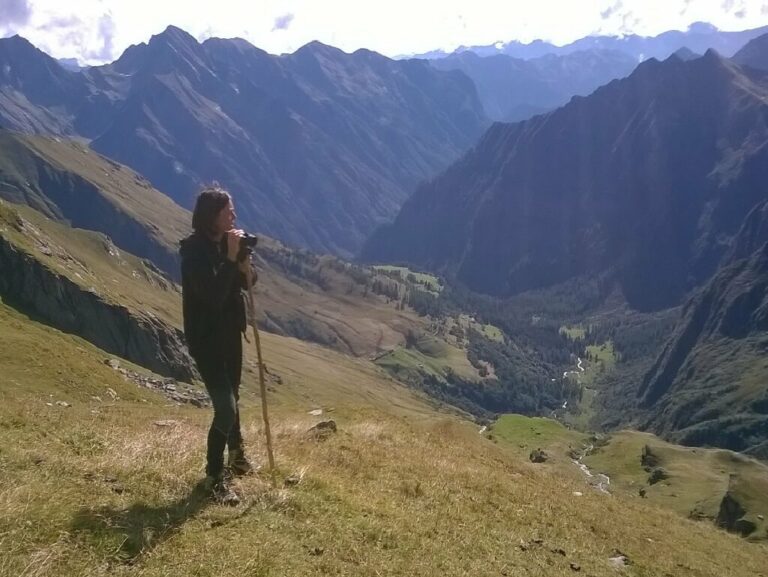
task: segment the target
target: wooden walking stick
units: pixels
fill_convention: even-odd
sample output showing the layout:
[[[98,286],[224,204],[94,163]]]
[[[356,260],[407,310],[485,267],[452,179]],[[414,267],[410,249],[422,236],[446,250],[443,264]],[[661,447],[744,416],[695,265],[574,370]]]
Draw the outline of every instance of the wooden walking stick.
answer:
[[[249,262],[246,274],[247,287],[249,307],[251,312],[250,319],[254,337],[257,353],[262,413],[265,430],[267,451],[271,477],[273,488],[277,487],[275,464],[273,453],[271,432],[268,413],[267,396],[267,392],[264,373],[264,366],[258,328],[256,318],[252,267]]]

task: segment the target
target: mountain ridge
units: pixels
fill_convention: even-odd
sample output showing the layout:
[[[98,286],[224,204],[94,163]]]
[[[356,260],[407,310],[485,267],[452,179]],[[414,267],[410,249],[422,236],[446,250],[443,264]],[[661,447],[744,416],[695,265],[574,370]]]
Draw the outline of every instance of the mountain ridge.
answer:
[[[199,185],[217,180],[235,195],[244,224],[290,244],[351,256],[374,227],[392,217],[416,183],[443,168],[469,146],[487,124],[472,81],[461,73],[436,71],[421,61],[397,62],[367,50],[350,54],[319,43],[310,44],[292,55],[272,56],[240,40],[209,39],[202,43],[174,26],[144,43],[130,47],[112,64],[71,72],[40,51],[30,52],[32,60],[54,71],[68,91],[44,106],[20,93],[12,78],[0,75],[0,127],[87,139],[94,150],[134,168],[182,206],[190,207]],[[7,60],[14,69],[31,66],[18,58],[7,40],[0,40],[0,63]]]
[[[401,261],[451,274],[472,289],[500,296],[556,284],[576,275],[610,273],[618,276],[628,299],[640,308],[673,306],[691,288],[709,278],[726,249],[716,234],[735,235],[745,215],[763,194],[757,187],[768,148],[753,144],[768,141],[762,96],[768,89],[768,76],[745,71],[710,50],[701,58],[685,62],[674,56],[662,62],[652,59],[641,64],[628,78],[610,82],[587,97],[575,97],[561,109],[514,125],[494,124],[472,151],[437,178],[421,187],[406,203],[394,223],[377,231],[363,251],[363,259]],[[648,292],[650,278],[655,278],[656,303]],[[719,190],[724,187],[735,191],[726,195]]]

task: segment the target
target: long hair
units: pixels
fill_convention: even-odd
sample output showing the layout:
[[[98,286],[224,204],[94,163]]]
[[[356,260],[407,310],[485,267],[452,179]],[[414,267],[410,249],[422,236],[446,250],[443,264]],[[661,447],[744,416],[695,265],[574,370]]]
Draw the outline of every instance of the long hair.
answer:
[[[231,200],[231,195],[217,184],[219,183],[213,183],[202,188],[196,199],[192,220],[192,227],[196,233],[211,234],[213,231],[214,223],[221,210],[224,209]]]

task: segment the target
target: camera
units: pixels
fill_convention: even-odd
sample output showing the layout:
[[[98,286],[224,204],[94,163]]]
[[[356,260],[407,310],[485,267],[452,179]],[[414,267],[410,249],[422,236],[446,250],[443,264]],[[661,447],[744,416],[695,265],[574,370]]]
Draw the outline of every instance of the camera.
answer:
[[[240,246],[241,250],[244,249],[249,249],[247,250],[253,249],[256,245],[258,240],[258,236],[247,233],[243,233],[245,234],[240,238]]]
[[[258,237],[248,233],[244,233],[240,240],[240,245],[238,255],[238,261],[241,261],[249,257],[253,249],[257,245]]]

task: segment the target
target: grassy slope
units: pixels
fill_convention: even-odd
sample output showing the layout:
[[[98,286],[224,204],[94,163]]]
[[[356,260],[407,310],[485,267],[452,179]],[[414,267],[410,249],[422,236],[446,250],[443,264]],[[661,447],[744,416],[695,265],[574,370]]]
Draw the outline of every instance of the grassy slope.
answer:
[[[24,189],[23,193],[28,200],[36,199],[35,208],[39,208],[47,203],[39,194],[39,183],[34,180],[38,172],[32,168],[36,157],[60,170],[78,175],[98,188],[99,192],[128,217],[147,225],[148,233],[172,251],[189,226],[188,211],[175,204],[170,198],[152,188],[148,181],[131,169],[108,159],[89,149],[86,145],[76,142],[41,136],[22,135],[0,130],[0,146],[4,153],[0,159],[0,169],[7,174]]]
[[[730,451],[683,447],[668,443],[651,434],[632,431],[625,431],[612,435],[610,443],[584,460],[592,469],[614,473],[616,488],[629,494],[637,494],[641,487],[645,489],[647,499],[665,508],[695,517],[716,518],[722,497],[730,488],[749,513],[745,517],[757,525],[756,537],[768,538],[768,524],[757,515],[768,516],[768,466]],[[641,461],[642,450],[647,444],[659,458],[661,466],[667,471],[670,477],[649,487],[648,482],[649,473],[642,468]]]
[[[140,259],[115,247],[107,237],[99,233],[71,228],[46,218],[41,213],[24,206],[11,204],[0,201],[0,234],[17,247],[33,257],[58,274],[64,276],[86,290],[94,290],[109,302],[124,304],[134,310],[148,310],[176,326],[180,326],[181,312],[180,296],[177,287],[153,271]],[[19,228],[19,216],[24,224]]]
[[[729,489],[749,513],[744,517],[758,526],[751,539],[767,541],[768,537],[765,519],[768,515],[768,466],[730,451],[684,447],[668,443],[651,434],[634,431],[617,432],[598,442],[583,433],[568,429],[558,422],[544,418],[530,418],[518,415],[503,415],[490,429],[488,434],[522,458],[526,458],[532,449],[542,448],[551,456],[546,466],[556,470],[558,475],[575,480],[584,480],[583,475],[572,462],[569,452],[573,449],[579,452],[588,445],[596,445],[594,452],[582,460],[595,473],[603,473],[611,477],[611,491],[623,499],[641,501],[687,518],[716,519],[722,498]],[[647,444],[659,458],[661,466],[668,472],[669,479],[648,486],[649,473],[642,466],[641,459],[643,448]],[[647,497],[641,499],[639,492],[642,487]]]
[[[765,576],[768,551],[706,525],[682,519],[638,500],[587,492],[577,500],[572,493],[584,484],[530,464],[511,451],[490,442],[459,421],[436,414],[414,396],[352,360],[336,373],[344,357],[329,359],[304,343],[283,339],[281,356],[273,353],[277,342],[264,342],[272,367],[284,380],[273,395],[273,421],[280,472],[304,474],[299,486],[274,491],[262,475],[237,482],[245,502],[234,510],[205,503],[199,489],[209,411],[168,405],[160,397],[123,382],[102,361],[102,353],[80,340],[36,324],[0,304],[0,333],[3,337],[0,418],[0,576],[140,575],[145,576],[196,575],[522,575],[545,576],[574,574],[569,565],[576,562],[584,575],[616,575],[608,560],[616,548],[633,560],[624,575]],[[307,399],[334,404],[340,432],[323,444],[307,440],[303,432],[316,420],[303,412]],[[249,383],[244,400],[245,431],[253,456],[263,452],[258,415]],[[122,399],[101,403],[89,397],[110,385]],[[154,426],[158,419],[175,419],[175,427]],[[52,399],[71,402],[73,407],[46,406]],[[402,418],[403,413],[426,418]]]
[[[109,301],[125,304],[136,310],[149,310],[176,327],[181,326],[181,313],[179,289],[152,272],[141,260],[116,247],[102,234],[75,229],[48,219],[38,212],[22,205],[14,205],[0,200],[0,231],[4,237],[51,268],[87,290],[94,289]],[[336,348],[359,356],[370,356],[383,349],[392,349],[404,342],[404,335],[410,330],[424,329],[427,321],[408,310],[399,311],[382,297],[365,291],[365,287],[331,267],[325,267],[324,288],[279,270],[267,258],[257,258],[260,281],[257,288],[257,301],[260,311],[282,318],[295,318],[313,325],[315,335],[327,336],[327,342]],[[289,250],[266,238],[261,253]],[[17,230],[18,215],[31,225],[29,229]],[[321,257],[320,268],[325,257]],[[463,355],[458,349],[454,353]]]
[[[268,238],[262,238],[260,250],[266,258],[258,260],[262,282],[259,290],[261,306],[275,318],[294,320],[311,327],[312,336],[340,350],[357,355],[368,356],[403,343],[405,334],[411,329],[423,328],[425,321],[409,310],[399,311],[383,297],[370,293],[348,276],[327,266],[332,257],[321,257],[316,267],[324,268],[327,286],[320,287],[306,279],[293,277],[277,267],[270,257],[280,253],[291,254],[291,250]],[[42,194],[38,164],[60,170],[62,174],[75,175],[94,185],[100,195],[113,205],[125,218],[142,224],[148,234],[171,253],[176,253],[179,240],[190,232],[191,214],[154,188],[142,177],[130,169],[97,154],[81,143],[53,138],[22,135],[0,130],[0,181],[13,188],[12,197],[41,211],[50,217],[61,217],[60,211]],[[80,259],[79,250],[85,248],[93,257],[93,247],[84,247],[85,241],[71,238],[80,245],[69,250]],[[59,230],[57,242],[67,250],[67,228]],[[100,273],[98,259],[82,258],[94,271]],[[170,311],[166,320],[178,325],[180,317],[176,311]],[[36,223],[47,232],[49,227],[37,219]],[[33,213],[25,212],[25,218],[34,219]],[[135,287],[129,286],[124,293],[131,292]]]

